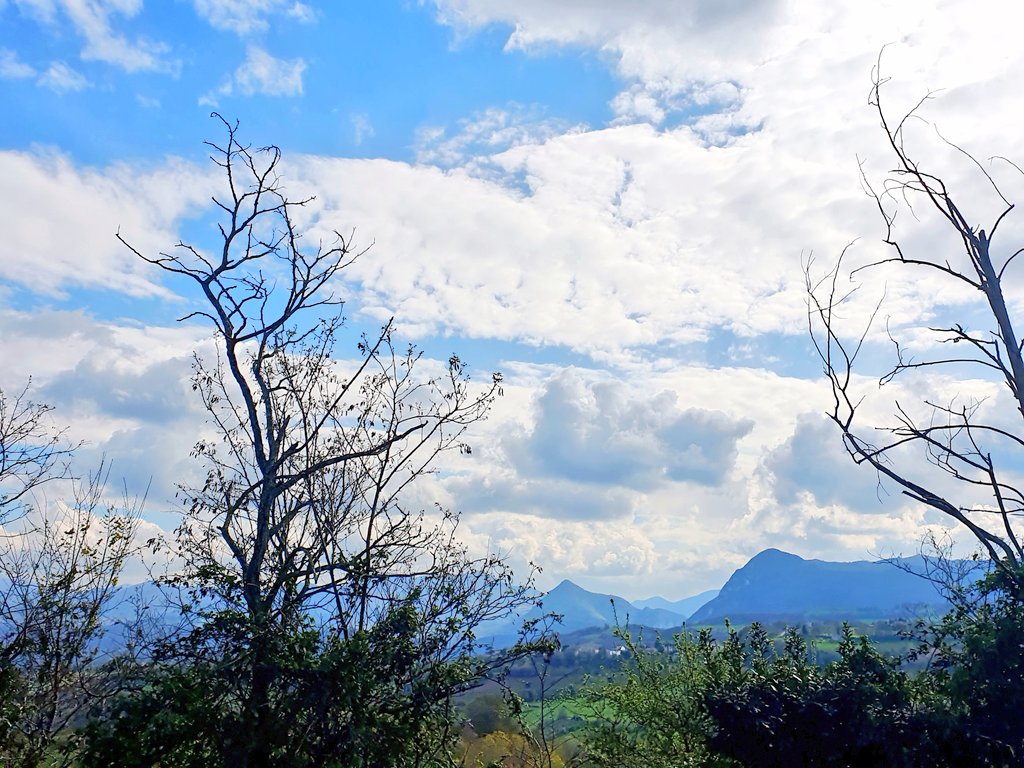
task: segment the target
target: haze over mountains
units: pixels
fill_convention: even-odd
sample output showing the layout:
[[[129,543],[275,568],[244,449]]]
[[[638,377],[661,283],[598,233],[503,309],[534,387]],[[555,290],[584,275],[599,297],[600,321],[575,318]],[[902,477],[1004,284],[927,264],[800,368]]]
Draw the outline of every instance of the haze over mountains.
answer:
[[[544,596],[541,607],[532,609],[527,613],[526,618],[535,618],[546,613],[554,613],[563,617],[559,627],[560,631],[569,632],[592,627],[613,626],[617,623],[644,626],[659,629],[678,627],[688,618],[690,613],[705,602],[695,597],[672,603],[661,598],[652,598],[634,603],[617,596],[590,592],[568,580],[564,580]],[[657,605],[666,604],[669,608],[646,605],[653,602]],[[682,610],[672,608],[682,604]],[[710,597],[718,592],[712,590]]]
[[[557,629],[564,635],[584,629],[627,624],[665,630],[680,627],[723,623],[727,619],[737,624],[782,621],[883,619],[942,612],[948,605],[934,584],[922,576],[928,564],[922,556],[881,561],[832,562],[808,559],[770,548],[755,556],[729,578],[721,590],[711,590],[674,602],[657,596],[632,602],[618,596],[590,592],[566,579],[543,597],[541,606],[532,608],[521,617],[494,623],[478,634],[482,638],[491,637],[496,645],[514,641],[519,622],[552,613],[562,617]]]
[[[477,638],[499,647],[514,644],[524,621],[555,613],[562,618],[555,628],[562,636],[585,630],[625,626],[672,630],[683,626],[720,625],[727,619],[739,626],[753,621],[799,623],[812,620],[878,620],[942,612],[948,605],[934,584],[921,576],[929,567],[922,556],[886,561],[832,562],[806,559],[772,548],[758,554],[732,574],[720,590],[711,590],[674,602],[657,596],[631,602],[618,595],[591,592],[566,579],[542,597],[540,606],[532,606],[521,614],[478,627]],[[108,619],[115,625],[129,626],[138,609],[147,612],[151,621],[170,626],[181,620],[176,607],[167,602],[168,595],[150,582],[120,588],[121,595]],[[104,641],[105,646],[119,645],[123,633],[113,630]],[[983,568],[981,563],[969,566]]]

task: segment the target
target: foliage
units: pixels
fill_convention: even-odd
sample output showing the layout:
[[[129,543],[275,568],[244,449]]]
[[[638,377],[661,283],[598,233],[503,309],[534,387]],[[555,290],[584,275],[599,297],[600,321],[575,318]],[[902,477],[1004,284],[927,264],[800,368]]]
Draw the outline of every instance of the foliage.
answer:
[[[460,742],[457,754],[461,766],[468,768],[539,768],[563,768],[576,764],[578,749],[575,744],[567,741],[554,750],[548,751],[528,734],[519,731],[496,730],[486,735],[464,734]]]
[[[399,607],[386,619],[347,639],[323,634],[311,627],[286,637],[276,632],[268,661],[275,668],[269,696],[272,711],[280,714],[267,733],[255,734],[247,729],[245,706],[252,675],[239,651],[251,645],[254,628],[241,613],[228,612],[207,624],[190,639],[192,649],[170,645],[138,691],[118,700],[90,724],[83,735],[83,766],[103,766],[120,754],[131,754],[138,764],[159,763],[166,766],[233,765],[238,755],[258,740],[275,766],[326,766],[419,765],[445,752],[455,743],[450,695],[475,681],[486,661],[430,666],[422,665],[421,632],[427,627],[412,602]]]
[[[1004,569],[996,569],[987,574],[972,590],[960,589],[956,591],[952,610],[938,622],[920,624],[912,634],[921,642],[912,656],[925,659],[928,664],[928,674],[948,698],[950,704],[981,739],[1010,748],[1017,755],[1024,755],[1024,722],[1020,714],[1024,709],[1024,594],[1020,586],[1024,581],[1021,575],[1008,576]]]
[[[466,719],[467,723],[478,736],[485,736],[495,731],[515,732],[518,728],[518,722],[511,712],[505,697],[497,693],[481,693],[468,699],[462,709],[462,713]]]
[[[643,768],[661,766],[677,766],[730,765],[728,761],[716,759],[708,746],[714,723],[702,701],[702,694],[715,676],[723,673],[721,666],[728,661],[727,656],[717,649],[708,630],[694,638],[684,632],[674,636],[674,653],[670,655],[644,648],[640,642],[626,631],[615,630],[628,650],[629,656],[622,666],[624,680],[603,685],[591,692],[595,722],[585,739],[588,755],[596,765],[623,768]]]
[[[991,722],[970,707],[970,686],[945,685],[948,679],[926,673],[912,675],[900,669],[899,661],[882,657],[867,639],[856,635],[845,625],[837,661],[818,667],[802,637],[792,628],[774,642],[756,622],[743,635],[732,628],[719,644],[708,631],[677,634],[671,655],[643,648],[626,633],[621,633],[633,657],[624,668],[625,680],[598,688],[594,699],[612,707],[597,719],[588,736],[589,755],[600,766],[859,766],[990,766],[1011,765],[1018,753],[987,724]]]

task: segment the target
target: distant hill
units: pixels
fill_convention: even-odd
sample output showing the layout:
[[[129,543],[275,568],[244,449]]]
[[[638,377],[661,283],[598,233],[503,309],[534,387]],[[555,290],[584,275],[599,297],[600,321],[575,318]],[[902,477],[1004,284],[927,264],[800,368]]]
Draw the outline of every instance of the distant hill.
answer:
[[[681,613],[657,607],[639,607],[618,596],[590,592],[568,580],[564,580],[544,596],[541,607],[532,609],[526,618],[545,613],[555,613],[563,616],[559,631],[570,632],[589,627],[620,624],[637,625],[660,629],[682,626],[686,616]]]
[[[591,592],[566,579],[544,595],[538,595],[541,606],[528,606],[518,614],[487,622],[475,629],[478,640],[503,648],[516,643],[523,621],[557,613],[563,619],[555,628],[567,642],[574,633],[584,633],[571,642],[597,646],[594,633],[606,633],[609,644],[613,641],[608,628],[618,625],[663,630],[723,623],[726,618],[739,625],[754,621],[795,623],[810,620],[874,620],[946,611],[948,604],[929,581],[913,574],[927,571],[927,562],[920,556],[897,561],[903,568],[886,561],[835,562],[808,560],[773,548],[759,553],[734,573],[720,590],[711,590],[674,602],[657,596],[631,602],[617,595]],[[144,614],[149,623],[171,631],[182,620],[170,592],[151,583],[120,587],[106,619],[110,631],[100,644],[105,648],[123,643],[124,629]]]
[[[633,601],[633,605],[639,608],[658,608],[679,614],[688,619],[696,611],[719,594],[720,590],[714,589],[705,591],[693,596],[676,601],[670,601],[659,596]]]
[[[718,595],[689,617],[688,625],[720,623],[726,619],[741,624],[756,620],[764,621],[820,619],[873,619],[913,615],[916,611],[944,611],[948,605],[932,583],[887,561],[831,562],[805,559],[776,549],[768,549],[758,554],[731,576]],[[924,560],[919,556],[902,560],[902,565],[915,572],[923,572]]]
[[[727,619],[736,624],[746,624],[752,621],[796,623],[811,620],[874,620],[943,612],[949,607],[932,582],[914,574],[926,572],[926,561],[920,556],[895,561],[836,562],[809,560],[773,548],[759,553],[733,574],[721,590],[712,590],[675,602],[657,596],[632,602],[618,596],[590,592],[566,579],[542,598],[542,607],[532,607],[524,614],[481,627],[476,636],[497,646],[513,644],[522,621],[553,613],[564,617],[556,630],[563,635],[623,624],[665,630],[680,627],[722,623]]]
[[[531,608],[523,614],[500,621],[490,622],[478,629],[477,638],[500,647],[515,642],[519,628],[524,620],[536,619],[548,614],[557,614],[563,618],[555,628],[561,636],[584,630],[628,624],[633,627],[642,626],[655,629],[668,629],[681,627],[695,606],[701,605],[715,593],[704,593],[680,601],[670,602],[661,598],[652,598],[634,603],[615,595],[590,592],[568,580],[564,580],[542,597],[540,606]],[[677,605],[681,610],[671,609]]]

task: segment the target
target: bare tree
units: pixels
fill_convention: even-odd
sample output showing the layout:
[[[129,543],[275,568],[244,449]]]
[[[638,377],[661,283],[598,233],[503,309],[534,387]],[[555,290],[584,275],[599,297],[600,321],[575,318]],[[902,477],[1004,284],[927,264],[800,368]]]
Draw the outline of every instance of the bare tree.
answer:
[[[35,524],[29,532],[7,544],[0,558],[0,578],[4,583],[0,605],[0,625],[5,633],[2,664],[9,686],[3,699],[7,707],[6,733],[0,752],[6,764],[22,766],[54,765],[59,757],[55,747],[69,735],[69,728],[99,701],[114,694],[120,681],[117,668],[130,660],[125,638],[115,631],[112,613],[119,598],[117,587],[129,560],[138,552],[135,541],[141,501],[125,499],[115,504],[105,500],[109,467],[101,466],[97,472],[74,485],[72,502],[53,505],[53,509],[30,512]]]
[[[0,388],[0,524],[5,524],[24,515],[31,504],[33,493],[46,483],[70,477],[70,459],[76,447],[66,439],[66,430],[51,423],[50,418],[52,406],[32,399],[30,395],[31,380],[11,397]]]
[[[852,271],[851,279],[860,272],[887,266],[907,271],[909,279],[921,272],[973,290],[979,303],[965,307],[962,319],[927,329],[944,353],[914,356],[892,331],[888,334],[896,350],[895,363],[880,377],[879,386],[936,370],[1001,384],[1012,397],[1018,413],[983,416],[983,396],[966,391],[946,401],[925,398],[919,403],[894,403],[894,422],[884,426],[863,425],[863,397],[856,387],[856,367],[878,309],[858,337],[845,337],[840,320],[846,303],[857,287],[842,291],[839,281],[843,258],[824,277],[813,277],[811,262],[806,265],[809,330],[832,390],[833,404],[829,415],[841,430],[846,449],[856,463],[868,465],[907,496],[945,514],[970,531],[993,562],[1021,586],[1023,554],[1020,523],[1024,505],[1017,455],[1024,446],[1024,434],[1015,418],[1024,418],[1024,356],[1005,290],[1016,258],[1024,249],[1003,246],[996,236],[1015,210],[990,170],[956,145],[943,141],[956,155],[966,159],[994,193],[1001,206],[989,224],[972,221],[945,182],[916,160],[906,145],[909,125],[923,123],[920,111],[930,94],[894,123],[883,105],[884,80],[876,67],[870,101],[878,114],[896,165],[879,190],[864,177],[864,186],[874,199],[885,225],[884,241],[892,255]],[[948,236],[944,249],[931,252],[907,252],[897,231],[897,214],[908,210],[915,219],[926,210],[936,213]],[[980,309],[989,320],[988,328],[976,329],[970,311]],[[1003,158],[992,158],[1013,173],[1021,169]]]
[[[232,664],[245,743],[224,746],[232,765],[266,765],[274,746],[300,733],[302,749],[311,749],[316,729],[335,729],[318,737],[325,748],[338,749],[342,735],[370,727],[365,712],[398,719],[416,711],[408,696],[431,707],[484,674],[498,659],[469,661],[478,647],[473,630],[482,621],[506,614],[529,594],[497,556],[471,557],[455,536],[457,516],[440,508],[429,514],[410,493],[443,453],[470,450],[462,439],[467,428],[484,417],[502,385],[497,373],[482,387],[473,384],[455,355],[442,365],[426,360],[413,348],[396,348],[390,321],[375,336],[360,338],[356,363],[338,360],[335,351],[343,329],[340,300],[331,292],[343,269],[361,254],[337,231],[331,243],[307,247],[295,223],[296,213],[313,199],[288,200],[279,176],[281,154],[277,147],[254,149],[238,141],[237,126],[220,119],[228,133],[225,145],[209,143],[213,161],[226,173],[226,196],[213,199],[222,217],[216,254],[180,241],[172,251],[149,257],[123,241],[142,259],[197,286],[203,305],[187,316],[212,323],[220,353],[215,363],[195,357],[193,387],[205,405],[213,435],[196,443],[195,453],[208,468],[204,486],[181,489],[188,507],[177,537],[189,579],[216,608],[204,612],[206,630],[216,627],[225,607],[245,619],[244,641]],[[313,628],[319,663],[333,648],[343,655],[369,638],[384,644],[403,637],[410,655],[397,662],[393,647],[377,647],[377,657],[394,661],[368,689],[373,695],[344,711],[336,685],[308,668],[282,663],[277,642]],[[383,688],[401,693],[403,713],[380,714]],[[380,662],[375,661],[364,670],[346,670],[353,681]],[[441,673],[459,668],[460,679]]]
[[[11,397],[0,390],[0,521],[5,527],[0,543],[0,756],[7,765],[32,766],[57,761],[56,743],[67,735],[67,727],[101,697],[111,694],[116,678],[109,667],[122,653],[104,645],[119,579],[136,548],[134,540],[141,502],[124,500],[120,505],[109,505],[104,498],[110,466],[104,463],[84,479],[76,478],[70,464],[79,445],[67,439],[67,429],[52,422],[52,407],[30,397],[31,381]],[[43,493],[45,486],[59,481],[69,482],[71,500],[52,502]]]

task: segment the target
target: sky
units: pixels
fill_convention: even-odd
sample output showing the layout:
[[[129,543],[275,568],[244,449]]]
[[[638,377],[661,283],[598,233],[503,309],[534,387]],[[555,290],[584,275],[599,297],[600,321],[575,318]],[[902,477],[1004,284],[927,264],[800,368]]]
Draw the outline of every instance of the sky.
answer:
[[[804,264],[826,271],[849,243],[851,266],[885,256],[882,220],[864,184],[881,185],[893,161],[868,96],[880,54],[888,109],[899,116],[932,92],[911,132],[915,150],[970,200],[970,212],[984,223],[999,209],[975,167],[942,142],[946,137],[979,158],[1024,158],[1020,85],[1024,54],[1017,39],[1024,12],[1003,0],[914,0],[823,3],[816,0],[339,0],[0,0],[0,387],[12,392],[27,380],[84,445],[81,462],[107,458],[130,492],[148,490],[146,530],[175,528],[174,483],[198,476],[189,452],[203,416],[189,385],[189,356],[209,343],[208,328],[176,320],[196,297],[131,254],[114,236],[119,232],[142,252],[154,253],[195,232],[222,180],[208,162],[202,141],[223,138],[211,111],[237,121],[246,141],[281,146],[288,194],[315,194],[308,226],[350,232],[370,250],[347,270],[341,285],[351,328],[373,330],[394,315],[399,337],[442,361],[455,351],[482,377],[500,369],[507,384],[489,419],[471,432],[472,456],[453,458],[417,492],[462,513],[462,535],[473,551],[498,550],[524,574],[530,561],[542,567],[541,588],[568,577],[590,590],[677,599],[718,585],[755,553],[772,546],[810,558],[852,560],[915,552],[923,534],[946,523],[850,463],[826,414],[831,396],[807,335]],[[887,327],[923,354],[931,343],[919,330],[944,315],[977,319],[974,297],[916,274],[867,272],[843,319],[855,335],[879,299]],[[932,375],[877,388],[892,346],[878,323],[867,338],[862,379],[868,417],[883,423],[898,399],[980,392],[992,410],[1006,406],[993,384]],[[908,248],[955,250],[956,243],[924,212],[899,219]],[[1021,226],[1012,216],[1005,227],[1011,239]]]

